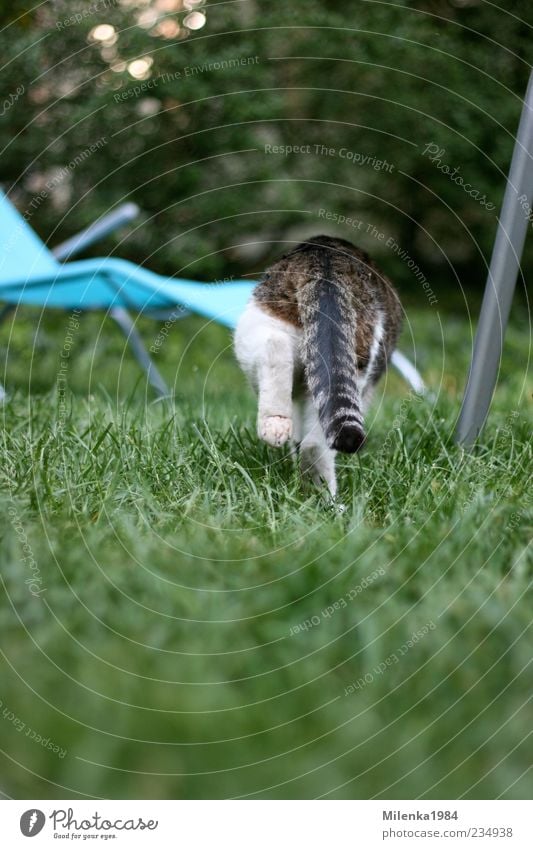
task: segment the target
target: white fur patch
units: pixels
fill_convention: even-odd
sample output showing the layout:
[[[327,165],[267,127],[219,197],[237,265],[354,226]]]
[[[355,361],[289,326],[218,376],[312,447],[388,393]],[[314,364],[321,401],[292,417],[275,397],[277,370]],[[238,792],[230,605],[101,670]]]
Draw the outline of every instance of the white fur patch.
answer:
[[[295,366],[302,368],[302,363],[300,351],[302,332],[288,323],[266,313],[252,298],[248,303],[239,321],[235,332],[234,343],[236,356],[243,370],[255,388],[259,389],[259,370],[261,365],[267,358],[271,360],[272,370],[281,378],[284,369],[288,369],[292,372]]]

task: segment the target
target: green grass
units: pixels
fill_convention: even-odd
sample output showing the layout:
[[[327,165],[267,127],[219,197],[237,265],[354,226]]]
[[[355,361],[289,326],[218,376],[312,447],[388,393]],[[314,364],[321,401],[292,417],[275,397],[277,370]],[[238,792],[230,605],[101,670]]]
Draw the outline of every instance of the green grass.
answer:
[[[347,509],[342,516],[330,508],[321,493],[301,486],[292,457],[259,444],[254,434],[254,401],[232,359],[227,333],[191,318],[173,328],[157,359],[167,377],[175,381],[176,405],[155,403],[114,331],[95,317],[82,321],[69,358],[69,389],[60,415],[55,380],[68,318],[49,317],[35,333],[33,315],[21,316],[6,348],[10,400],[3,410],[0,519],[2,558],[0,754],[3,794],[19,798],[109,797],[189,798],[236,797],[531,798],[531,558],[527,556],[532,524],[531,382],[526,381],[528,337],[524,313],[518,313],[511,328],[498,392],[484,437],[472,454],[461,453],[451,439],[469,354],[469,328],[461,318],[439,317],[414,311],[411,316],[417,356],[433,392],[426,400],[412,398],[394,374],[382,386],[369,417],[369,445],[361,455],[340,461],[340,495]],[[32,738],[34,732],[67,752],[63,758]],[[141,327],[150,344],[159,327],[146,321]],[[366,682],[345,696],[345,689],[366,675]],[[427,631],[403,649],[414,631]]]

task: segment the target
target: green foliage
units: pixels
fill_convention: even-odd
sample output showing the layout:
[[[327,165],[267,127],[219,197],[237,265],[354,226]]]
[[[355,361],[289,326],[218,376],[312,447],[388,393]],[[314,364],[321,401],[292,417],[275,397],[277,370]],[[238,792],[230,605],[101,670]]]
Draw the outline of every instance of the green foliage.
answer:
[[[54,169],[63,168],[103,136],[106,144],[72,171],[49,196],[32,223],[52,241],[72,233],[124,198],[135,199],[146,213],[143,224],[117,248],[121,254],[165,272],[207,278],[260,272],[283,241],[326,230],[351,238],[367,247],[412,297],[420,301],[423,295],[411,269],[385,245],[390,234],[453,303],[461,283],[468,290],[483,281],[527,78],[531,11],[521,0],[510,0],[504,8],[476,1],[430,0],[394,4],[311,0],[209,4],[206,26],[194,32],[183,26],[183,12],[162,13],[149,24],[146,4],[110,4],[89,15],[82,1],[47,3],[10,24],[5,41],[4,91],[13,93],[22,82],[25,92],[3,118],[0,176],[23,210]],[[442,163],[457,171],[494,209],[487,210],[423,154],[428,143],[443,149]],[[149,80],[133,80],[126,64],[143,56],[153,60]],[[113,24],[119,36],[115,44],[96,43],[90,36],[95,24]],[[360,230],[319,217],[319,209],[363,221]],[[265,145],[308,145],[310,153],[265,154]],[[161,22],[183,27],[174,37],[161,36]],[[354,164],[342,150],[366,158],[366,164]],[[385,235],[381,239],[366,232],[370,223]],[[66,26],[63,22],[83,12],[82,22]],[[334,150],[331,155],[317,154],[315,146]],[[371,167],[384,159],[391,170]]]

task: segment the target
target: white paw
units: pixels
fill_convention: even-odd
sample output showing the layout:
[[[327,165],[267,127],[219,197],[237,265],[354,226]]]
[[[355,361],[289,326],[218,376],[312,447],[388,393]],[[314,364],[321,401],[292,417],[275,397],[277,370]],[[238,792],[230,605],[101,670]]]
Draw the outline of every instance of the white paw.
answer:
[[[258,433],[260,438],[274,447],[278,447],[286,443],[292,437],[292,419],[281,416],[267,416],[259,419],[258,426]]]

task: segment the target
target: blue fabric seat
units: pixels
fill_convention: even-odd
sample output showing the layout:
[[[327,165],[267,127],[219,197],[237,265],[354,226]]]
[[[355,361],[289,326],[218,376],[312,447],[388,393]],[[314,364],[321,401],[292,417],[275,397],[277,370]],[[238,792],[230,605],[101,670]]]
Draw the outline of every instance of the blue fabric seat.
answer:
[[[42,307],[90,310],[122,307],[143,313],[179,305],[231,328],[235,325],[255,285],[254,281],[240,280],[216,284],[206,284],[184,279],[167,278],[127,261],[112,257],[71,262],[63,265],[58,261],[4,194],[0,192],[0,299],[11,304],[28,304]]]

